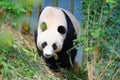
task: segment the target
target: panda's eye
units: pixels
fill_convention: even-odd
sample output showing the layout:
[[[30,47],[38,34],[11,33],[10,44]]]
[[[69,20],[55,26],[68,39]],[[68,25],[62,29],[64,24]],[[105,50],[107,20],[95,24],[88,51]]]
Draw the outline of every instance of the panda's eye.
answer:
[[[47,42],[43,42],[41,45],[43,49],[44,48],[47,46]]]
[[[54,43],[52,46],[55,51],[57,49],[57,45]]]

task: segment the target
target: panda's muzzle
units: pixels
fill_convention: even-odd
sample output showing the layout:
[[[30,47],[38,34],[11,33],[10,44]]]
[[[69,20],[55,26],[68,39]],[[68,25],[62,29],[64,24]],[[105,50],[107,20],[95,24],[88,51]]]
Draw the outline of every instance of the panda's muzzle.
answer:
[[[45,58],[49,58],[53,56],[54,53],[52,48],[45,47],[43,50],[43,54]]]

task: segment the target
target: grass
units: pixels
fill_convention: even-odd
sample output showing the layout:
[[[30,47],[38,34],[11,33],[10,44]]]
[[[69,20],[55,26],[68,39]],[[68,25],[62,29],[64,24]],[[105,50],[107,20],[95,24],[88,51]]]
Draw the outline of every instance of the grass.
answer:
[[[5,45],[4,46],[0,51],[1,55],[0,53],[0,64],[2,67],[0,69],[1,75],[2,75],[0,79],[2,78],[3,79],[16,80],[20,79],[18,80],[42,80],[40,79],[47,80],[52,80],[56,79],[56,77],[52,75],[48,72],[48,70],[45,65],[44,60],[39,57],[35,49],[35,46],[33,45],[28,45],[26,44],[27,38],[26,39],[18,32],[13,29],[12,29],[6,25],[2,27],[0,27],[0,35],[5,36],[0,38],[1,45]],[[3,40],[6,42],[1,42],[1,40]],[[31,40],[28,41],[31,42]]]

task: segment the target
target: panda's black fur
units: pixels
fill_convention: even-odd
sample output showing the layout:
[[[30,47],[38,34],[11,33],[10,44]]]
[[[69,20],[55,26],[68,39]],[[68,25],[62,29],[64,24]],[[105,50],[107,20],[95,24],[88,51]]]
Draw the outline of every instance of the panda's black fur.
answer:
[[[56,72],[61,70],[59,69],[61,68],[65,68],[69,69],[73,67],[72,65],[74,65],[75,59],[75,58],[77,51],[76,49],[72,49],[72,51],[70,51],[68,55],[67,51],[73,47],[73,40],[77,38],[75,37],[77,37],[75,33],[75,29],[71,20],[67,14],[62,10],[61,11],[63,12],[66,19],[67,25],[67,30],[66,37],[64,41],[63,46],[61,51],[57,53],[57,56],[60,57],[56,60],[53,56],[50,58],[45,58],[42,53],[44,52],[40,50],[39,50],[37,46],[37,31],[35,31],[34,38],[35,38],[35,42],[36,46],[39,56],[42,56],[46,64],[51,70]]]

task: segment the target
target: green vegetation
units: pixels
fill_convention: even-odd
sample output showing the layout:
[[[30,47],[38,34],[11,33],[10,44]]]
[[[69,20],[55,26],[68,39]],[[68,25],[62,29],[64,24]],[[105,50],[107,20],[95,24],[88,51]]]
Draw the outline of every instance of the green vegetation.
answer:
[[[45,22],[43,22],[42,21],[41,26],[42,31],[45,31],[47,28],[47,26]]]
[[[82,10],[82,24],[81,22],[82,33],[79,38],[75,40],[75,45],[80,44],[80,45],[83,49],[83,61],[82,65],[78,68],[77,73],[76,72],[71,70],[72,71],[63,70],[64,72],[64,78],[65,76],[67,80],[119,80],[120,78],[120,26],[120,0],[80,0],[82,3],[80,10]],[[33,9],[34,0],[0,0],[0,80],[4,79],[13,80],[54,80],[57,78],[56,77],[50,74],[43,61],[38,55],[36,51],[35,46],[31,38],[32,36],[29,39],[29,35],[25,36],[21,34],[18,30],[12,29],[15,28],[19,28],[18,25],[21,19],[19,20],[20,17],[24,15],[31,15],[32,7]],[[43,25],[43,29],[44,27],[46,25]]]
[[[0,21],[1,23],[0,24],[5,21],[9,21],[9,22],[13,23],[14,26],[16,26],[16,19],[17,21],[20,16],[21,15],[22,15],[28,11],[29,10],[30,11],[33,9],[27,6],[24,8],[24,6],[18,3],[21,1],[11,0],[1,0],[0,3]],[[22,1],[24,0],[20,0]]]
[[[83,30],[82,33],[82,35],[75,41],[79,43],[80,43],[83,48],[83,50],[84,60],[83,65],[85,65],[84,71],[85,69],[87,72],[88,77],[86,78],[89,80],[119,80],[120,78],[119,73],[120,75],[120,0],[81,0],[83,4],[81,8],[82,12],[83,10],[82,21],[83,21],[81,26]]]
[[[34,4],[38,5],[39,4],[40,5],[42,1],[43,0],[39,0],[39,2],[34,2],[37,0],[0,0],[0,26],[2,22],[10,21],[8,22],[12,24],[12,27],[17,27],[20,23],[25,22],[27,22],[25,18],[31,17],[30,16],[32,13],[33,6]]]
[[[32,47],[29,42],[29,45],[31,49],[26,48],[25,46],[26,45],[25,42],[26,39],[22,37],[22,36],[19,32],[15,31],[10,28],[9,29],[5,26],[1,27],[0,28],[0,73],[1,77],[0,75],[0,80],[4,79],[13,80],[33,80],[31,79],[38,80],[42,79],[49,80],[47,79],[54,80],[55,78],[54,76],[49,74],[45,65],[45,64],[41,58],[37,55],[35,54],[37,53],[33,47],[32,49],[33,44]],[[23,45],[24,43],[25,45]]]

